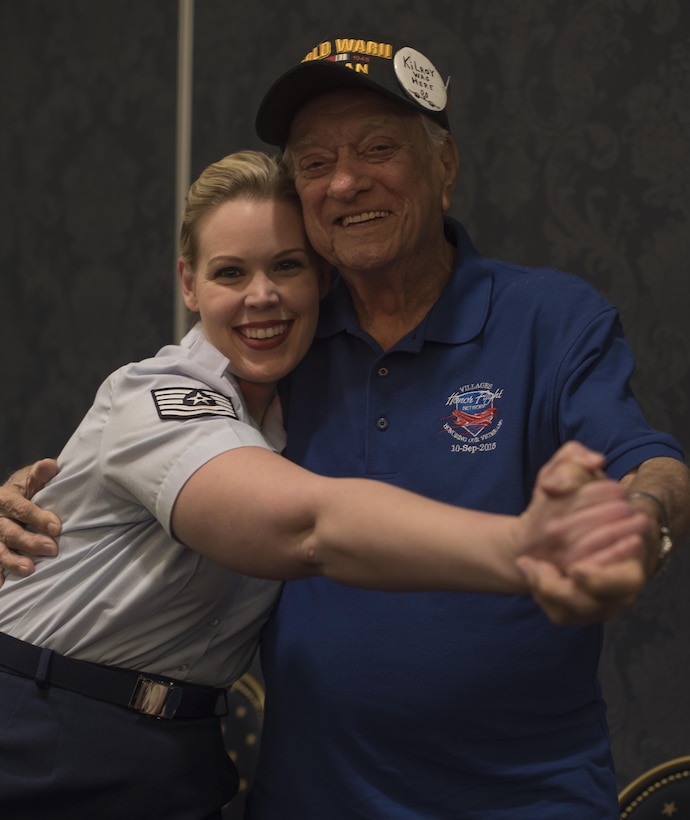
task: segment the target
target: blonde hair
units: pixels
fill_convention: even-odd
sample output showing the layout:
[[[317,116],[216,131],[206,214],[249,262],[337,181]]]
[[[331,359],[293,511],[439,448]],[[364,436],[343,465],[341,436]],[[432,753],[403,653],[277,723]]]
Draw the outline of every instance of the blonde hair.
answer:
[[[240,198],[247,198],[259,201],[270,200],[299,202],[292,178],[285,168],[279,157],[256,151],[245,150],[231,154],[205,168],[196,181],[191,185],[187,196],[180,233],[180,256],[194,271],[198,258],[198,226],[201,220],[223,203]]]

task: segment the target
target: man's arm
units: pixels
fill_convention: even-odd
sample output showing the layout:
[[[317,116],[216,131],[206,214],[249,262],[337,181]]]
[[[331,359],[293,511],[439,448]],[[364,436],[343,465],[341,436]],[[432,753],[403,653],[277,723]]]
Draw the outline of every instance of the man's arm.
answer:
[[[61,525],[59,519],[54,513],[41,509],[30,501],[34,494],[46,484],[58,471],[57,462],[52,459],[43,459],[12,474],[5,484],[0,487],[0,587],[4,581],[4,571],[10,571],[23,576],[31,574],[35,568],[31,557],[52,556],[57,553],[57,544],[54,538],[59,534]],[[32,531],[25,529],[23,525],[30,527]]]
[[[690,470],[684,463],[672,458],[661,457],[647,460],[622,478],[621,482],[632,496],[634,503],[642,508],[650,517],[650,527],[645,540],[646,552],[646,562],[645,566],[647,577],[652,576],[658,568],[661,544],[661,525],[667,526],[674,542],[678,544],[690,530]]]

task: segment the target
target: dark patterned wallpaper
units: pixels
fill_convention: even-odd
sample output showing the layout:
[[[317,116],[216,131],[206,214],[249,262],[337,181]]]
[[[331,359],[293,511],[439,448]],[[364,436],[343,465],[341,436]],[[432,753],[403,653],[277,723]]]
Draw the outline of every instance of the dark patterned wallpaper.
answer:
[[[0,0],[0,267],[3,287],[0,302],[0,338],[2,385],[0,470],[4,472],[35,457],[56,454],[91,402],[97,386],[109,371],[129,360],[149,354],[171,339],[174,247],[174,171],[177,23],[176,3],[121,0],[109,3],[86,0]]]
[[[452,75],[452,125],[463,163],[453,208],[484,253],[532,264],[553,264],[587,279],[617,304],[639,364],[634,386],[651,421],[690,447],[690,4],[680,0],[356,0],[333,8],[318,0],[196,0],[193,173],[232,149],[260,146],[253,133],[253,114],[269,80],[326,34],[362,30],[402,37],[430,53],[439,67]],[[0,185],[0,258],[3,284],[0,313],[2,391],[0,468],[6,471],[39,455],[54,454],[85,410],[101,377],[120,363],[152,352],[172,336],[176,38],[177,4],[171,0],[21,0],[0,0]],[[690,595],[690,559],[687,548],[630,612],[607,628],[602,674],[621,786],[664,759],[690,753]]]

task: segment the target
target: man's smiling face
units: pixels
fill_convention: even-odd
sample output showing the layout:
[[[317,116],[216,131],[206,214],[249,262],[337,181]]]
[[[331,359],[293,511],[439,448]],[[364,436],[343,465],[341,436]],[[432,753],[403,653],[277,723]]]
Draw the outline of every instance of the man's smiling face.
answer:
[[[424,257],[425,245],[438,241],[443,213],[449,209],[456,169],[449,146],[433,147],[419,115],[373,92],[349,89],[329,92],[307,103],[294,117],[287,149],[294,164],[295,182],[302,204],[307,232],[313,247],[342,273],[383,270]]]

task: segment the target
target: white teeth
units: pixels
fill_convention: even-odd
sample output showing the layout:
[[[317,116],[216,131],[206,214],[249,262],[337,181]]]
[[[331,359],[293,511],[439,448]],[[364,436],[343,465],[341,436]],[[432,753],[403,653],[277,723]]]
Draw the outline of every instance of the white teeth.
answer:
[[[285,332],[287,327],[286,323],[283,324],[264,328],[241,328],[240,330],[241,334],[248,338],[260,340],[269,339],[281,334]]]
[[[346,227],[352,224],[364,222],[379,218],[384,217],[389,213],[385,211],[372,211],[356,215],[343,217],[341,221],[342,225]]]

